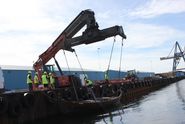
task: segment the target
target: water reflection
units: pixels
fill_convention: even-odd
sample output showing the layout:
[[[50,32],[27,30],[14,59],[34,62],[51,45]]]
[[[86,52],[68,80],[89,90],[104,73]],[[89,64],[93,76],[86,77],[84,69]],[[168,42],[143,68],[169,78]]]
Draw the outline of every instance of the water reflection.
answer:
[[[123,121],[121,121],[125,124],[136,124],[134,123],[141,124],[147,124],[151,123],[160,124],[185,124],[185,79],[181,81],[177,82],[159,90],[151,93],[143,97],[136,102],[133,103],[128,105],[124,108],[124,112],[122,115]],[[119,121],[118,117],[113,117],[113,123],[119,124],[123,124]]]
[[[182,102],[184,111],[185,109],[185,80],[183,80],[176,83],[177,93],[177,94],[179,98]]]
[[[117,110],[113,112],[109,112],[105,114],[97,116],[96,119],[96,124],[117,124],[119,121],[120,124],[124,124],[122,115],[124,114],[124,111],[120,110]]]
[[[113,112],[109,112],[105,114],[101,115],[94,116],[96,115],[88,116],[89,115],[85,116],[68,116],[62,117],[60,116],[52,117],[48,119],[44,120],[40,120],[36,122],[28,123],[31,124],[57,124],[55,123],[60,124],[117,124],[118,120],[120,123],[120,124],[124,124],[123,121],[122,115],[124,114],[124,111],[120,110],[116,110]]]
[[[185,80],[183,80],[176,83],[170,85],[157,91],[151,93],[142,97],[136,101],[123,106],[116,110],[107,113],[102,115],[94,116],[88,116],[58,117],[54,117],[49,119],[36,122],[32,123],[33,124],[56,124],[54,123],[61,124],[137,124],[185,124]]]

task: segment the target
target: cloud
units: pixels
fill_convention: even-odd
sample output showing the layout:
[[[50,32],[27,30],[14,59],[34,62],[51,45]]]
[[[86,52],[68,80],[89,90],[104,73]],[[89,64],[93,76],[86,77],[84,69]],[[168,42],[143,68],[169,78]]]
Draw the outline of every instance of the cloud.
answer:
[[[124,51],[123,53],[124,55],[123,60],[125,64],[123,68],[128,69],[136,69],[142,71],[149,71],[160,72],[171,71],[172,67],[172,60],[166,61],[160,61],[160,57],[163,57],[168,55],[175,42],[176,41],[180,40],[185,39],[185,32],[180,30],[165,26],[151,24],[137,23],[129,23],[125,28],[127,36],[124,47]],[[165,47],[167,46],[171,46],[168,44],[172,44],[172,46],[170,47]]]
[[[9,64],[24,65],[32,65],[34,60],[35,62],[39,55],[47,49],[58,36],[62,31],[65,28],[66,24],[65,20],[60,18],[52,18],[52,15],[48,14],[49,9],[46,12],[46,8],[51,8],[49,3],[48,5],[49,0],[44,1],[35,0],[29,1],[19,0],[13,1],[9,0],[5,1],[0,0],[0,19],[1,17],[0,24],[0,43],[1,43],[0,47],[1,53],[0,51],[1,60],[1,64],[5,64],[5,65]]]
[[[153,71],[167,70],[166,63],[164,67],[158,58],[162,56],[167,55],[170,49],[164,50],[164,48],[160,49],[159,52],[154,51],[150,52],[144,49],[152,48],[156,48],[170,41],[181,39],[185,39],[185,32],[167,26],[139,23],[130,21],[130,16],[126,15],[127,11],[121,7],[122,3],[118,8],[118,3],[105,6],[107,7],[102,9],[102,4],[93,2],[91,5],[88,1],[79,0],[75,1],[47,0],[43,1],[39,0],[34,0],[30,1],[20,0],[13,1],[9,0],[4,1],[0,0],[0,28],[0,47],[1,65],[13,64],[18,65],[27,65],[32,66],[33,62],[37,60],[39,55],[45,51],[66,27],[81,11],[90,7],[95,11],[95,16],[100,27],[100,29],[110,27],[117,24],[124,25],[124,30],[127,36],[127,40],[124,41],[123,60],[122,69],[126,70],[136,68],[134,69],[148,71],[153,68]],[[77,51],[79,58],[83,68],[94,69],[99,69],[103,70],[107,69],[113,38],[109,38],[104,41],[93,44],[86,45],[82,45],[75,47]],[[173,5],[169,4],[170,8],[165,4],[169,1],[165,0],[161,2],[160,8],[157,1],[151,1],[131,12],[131,16],[148,17],[154,17],[162,14],[176,12],[182,12],[184,11],[182,7],[183,3],[177,9],[182,10],[180,11],[174,10],[175,4],[180,4],[179,0]],[[120,57],[120,46],[121,38],[116,36],[117,41],[114,50],[110,69],[118,69]],[[80,68],[74,53],[70,53],[66,52],[70,68],[71,67],[75,67]],[[60,51],[56,57],[62,67],[66,67],[67,65],[62,51]],[[49,63],[53,64],[52,59]],[[151,60],[152,61],[152,68],[151,66]],[[162,7],[165,10],[161,10]],[[125,10],[123,14],[122,10]]]
[[[185,2],[185,0],[149,0],[151,1],[147,1],[144,5],[141,5],[141,6],[137,8],[133,11],[130,12],[130,15],[133,16],[144,18],[151,18],[165,14],[173,14],[185,12],[185,6],[184,8]]]
[[[6,35],[0,36],[0,41],[1,45],[0,47],[1,51],[0,55],[2,59],[1,60],[1,64],[5,64],[5,65],[9,64],[14,65],[12,64],[21,65],[32,65],[32,63],[34,60],[34,56],[40,52],[37,51],[43,50],[42,46],[40,45],[43,43],[39,43],[39,40],[44,39],[49,39],[49,37],[38,35],[39,36],[31,35],[27,35],[21,34],[23,35],[17,35],[19,36],[13,35]],[[49,44],[46,42],[42,44]],[[39,50],[38,47],[36,47],[39,44]]]
[[[185,32],[165,26],[154,25],[150,24],[134,23],[130,23],[125,27],[127,38],[124,42],[123,55],[122,66],[122,70],[136,69],[140,71],[156,71],[154,72],[170,71],[172,67],[171,68],[172,64],[171,61],[160,61],[159,57],[165,56],[168,54],[171,48],[163,48],[164,43],[165,44],[169,44],[169,42],[172,42],[178,39],[184,39],[185,37],[184,36]],[[82,67],[85,68],[106,70],[108,66],[109,56],[110,58],[110,53],[113,41],[113,37],[107,39],[103,41],[92,44],[86,45],[80,45],[76,47],[74,47],[76,50],[78,54]],[[114,48],[112,60],[110,69],[113,69],[118,70],[119,66],[120,54],[120,48],[121,39],[120,37],[116,37],[116,42]],[[80,67],[74,54],[72,53],[67,53],[67,56],[70,67],[79,68],[81,68]],[[66,67],[65,58],[62,52],[60,52],[56,57],[59,61],[61,65]],[[98,52],[98,48],[100,48],[99,50]]]
[[[185,32],[179,30],[166,26],[155,25],[151,24],[135,23],[131,23],[126,26],[128,27],[125,27],[127,38],[127,47],[138,48],[143,48],[158,47],[167,42],[171,41],[175,39],[175,40],[180,39],[185,39]]]
[[[169,53],[170,49],[171,48],[160,49],[162,48],[156,48],[152,50],[145,50],[145,51],[142,49],[137,49],[137,52],[133,49],[130,50],[130,48],[125,48],[124,52],[123,53],[123,69],[127,70],[131,69],[135,69],[141,71],[161,72],[164,72],[171,71],[172,67],[172,60],[166,61],[162,61],[161,62],[160,57],[165,56]]]

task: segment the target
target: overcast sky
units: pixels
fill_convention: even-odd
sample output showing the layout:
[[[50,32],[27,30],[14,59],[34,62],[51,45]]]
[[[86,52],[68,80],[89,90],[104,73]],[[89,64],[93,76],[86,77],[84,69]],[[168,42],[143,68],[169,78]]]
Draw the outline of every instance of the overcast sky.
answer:
[[[96,21],[99,23],[99,29],[107,28],[116,25],[123,26],[124,31],[127,36],[123,46],[121,70],[125,71],[126,70],[135,69],[139,71],[166,72],[172,70],[172,60],[160,61],[160,57],[168,56],[168,55],[177,40],[184,50],[185,42],[185,0],[108,0],[34,0],[0,0],[0,56],[1,58],[0,65],[11,65],[32,66],[33,62],[37,60],[39,55],[43,53],[80,12],[86,9],[90,9],[95,12]],[[113,36],[103,41],[94,44],[78,46],[74,47],[78,55],[82,67],[87,69],[106,70],[108,66],[111,49],[113,41]],[[119,70],[121,49],[121,38],[117,36],[110,67],[110,69]],[[66,52],[68,62],[70,67],[80,68],[80,67],[74,53]],[[62,50],[56,56],[61,67],[67,67],[65,57]],[[182,61],[178,67],[184,67],[184,63]],[[54,64],[53,59],[48,64]]]

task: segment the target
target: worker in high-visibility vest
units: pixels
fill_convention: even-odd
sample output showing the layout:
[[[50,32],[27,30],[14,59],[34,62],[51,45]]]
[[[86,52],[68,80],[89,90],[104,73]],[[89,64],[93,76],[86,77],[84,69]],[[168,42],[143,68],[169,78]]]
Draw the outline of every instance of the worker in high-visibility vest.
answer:
[[[108,74],[108,70],[106,71],[105,72],[104,78],[107,83],[109,79]]]
[[[85,77],[84,79],[86,84],[86,86],[91,87],[93,84],[93,82]]]
[[[34,81],[34,88],[37,89],[38,89],[39,81],[38,76],[38,72],[35,72]]]
[[[48,87],[48,81],[47,72],[45,71],[42,75],[42,84],[45,86],[43,87],[47,89]]]
[[[33,89],[32,82],[33,84],[32,78],[31,71],[28,71],[27,78],[27,82],[29,90],[30,91],[34,90]]]
[[[55,87],[55,79],[54,74],[50,72],[49,74],[50,84],[51,89],[54,89]]]

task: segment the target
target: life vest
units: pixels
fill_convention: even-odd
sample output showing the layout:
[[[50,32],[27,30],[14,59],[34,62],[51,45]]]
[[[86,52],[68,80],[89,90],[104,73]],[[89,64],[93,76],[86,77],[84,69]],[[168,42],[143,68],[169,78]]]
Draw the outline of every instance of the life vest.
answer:
[[[105,80],[108,80],[108,75],[106,71],[105,73],[105,78],[104,76]]]
[[[32,83],[31,74],[28,74],[27,77],[27,84],[28,84]]]
[[[53,84],[55,83],[55,80],[53,76],[51,74],[50,77],[50,83]]]
[[[87,86],[89,86],[93,84],[94,83],[90,80],[86,80]]]
[[[39,83],[38,76],[36,74],[34,77],[34,83],[37,84]]]
[[[42,84],[48,84],[47,76],[44,74],[42,76]]]

